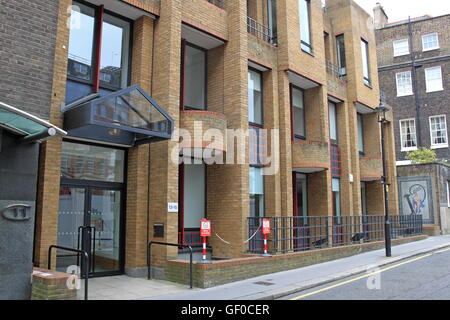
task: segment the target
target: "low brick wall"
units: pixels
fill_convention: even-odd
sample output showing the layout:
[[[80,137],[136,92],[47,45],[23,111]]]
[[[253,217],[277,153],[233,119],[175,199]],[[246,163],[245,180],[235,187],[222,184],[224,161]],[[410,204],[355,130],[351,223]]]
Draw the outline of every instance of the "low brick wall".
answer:
[[[58,272],[46,269],[38,268],[34,268],[32,278],[32,291],[31,300],[77,300],[77,290],[68,288],[67,283],[68,278],[71,276],[70,274]]]
[[[365,252],[384,248],[384,241],[376,242],[359,244],[343,247],[339,247],[308,251],[277,255],[270,257],[265,257],[253,255],[246,255],[241,258],[219,261],[214,261],[210,264],[193,263],[193,281],[195,287],[206,288],[267,274],[294,269],[350,256]],[[166,280],[185,284],[189,284],[189,262],[182,260],[173,260],[168,262],[165,271]],[[412,237],[392,240],[392,245],[397,245],[426,239],[427,235],[421,235]]]

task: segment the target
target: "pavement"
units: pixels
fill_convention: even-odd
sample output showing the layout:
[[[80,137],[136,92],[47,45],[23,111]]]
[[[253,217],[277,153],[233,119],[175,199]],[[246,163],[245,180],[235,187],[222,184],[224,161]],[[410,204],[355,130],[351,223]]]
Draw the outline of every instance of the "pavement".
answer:
[[[439,249],[450,247],[450,235],[442,236],[429,237],[426,239],[392,247],[392,257],[386,257],[384,249],[372,251],[340,259],[296,269],[266,275],[205,289],[196,288],[191,289],[187,286],[159,280],[151,280],[131,278],[126,276],[120,276],[89,279],[89,300],[96,300],[106,299],[111,300],[274,300],[306,290],[330,283],[352,276],[369,272],[377,268]],[[82,289],[78,297],[82,298]]]

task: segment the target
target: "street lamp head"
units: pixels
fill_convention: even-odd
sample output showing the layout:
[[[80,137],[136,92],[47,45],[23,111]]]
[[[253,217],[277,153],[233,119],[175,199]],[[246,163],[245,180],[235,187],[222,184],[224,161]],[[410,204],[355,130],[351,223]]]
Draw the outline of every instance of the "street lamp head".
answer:
[[[380,104],[375,110],[377,112],[378,116],[380,122],[382,122],[386,121],[386,114],[390,109],[386,106],[381,103]]]

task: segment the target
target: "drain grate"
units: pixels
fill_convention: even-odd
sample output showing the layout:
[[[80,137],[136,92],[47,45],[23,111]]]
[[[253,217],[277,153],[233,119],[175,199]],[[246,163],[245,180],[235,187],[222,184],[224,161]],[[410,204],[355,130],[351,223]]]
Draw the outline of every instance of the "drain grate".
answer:
[[[270,286],[275,284],[274,283],[263,281],[257,281],[259,282],[254,282],[254,284],[266,286]]]

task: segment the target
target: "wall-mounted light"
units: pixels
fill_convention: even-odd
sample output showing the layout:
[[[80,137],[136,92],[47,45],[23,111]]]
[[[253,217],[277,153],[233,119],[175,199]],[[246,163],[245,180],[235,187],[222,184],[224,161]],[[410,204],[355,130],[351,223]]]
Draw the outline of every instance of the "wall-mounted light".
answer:
[[[111,128],[108,130],[108,134],[113,137],[117,137],[120,136],[121,132],[122,131],[118,128]],[[120,122],[117,120],[113,120],[113,125],[120,126]]]

